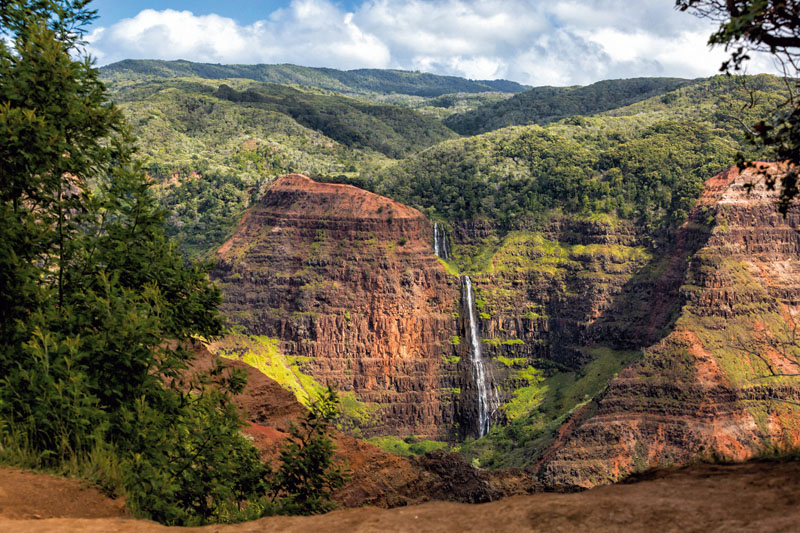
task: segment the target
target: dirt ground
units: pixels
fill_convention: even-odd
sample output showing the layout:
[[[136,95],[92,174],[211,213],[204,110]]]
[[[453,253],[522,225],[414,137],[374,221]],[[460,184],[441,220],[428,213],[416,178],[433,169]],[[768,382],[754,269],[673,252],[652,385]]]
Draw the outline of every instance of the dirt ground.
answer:
[[[94,488],[90,488],[79,481],[55,477],[45,474],[4,467],[0,467],[0,520],[7,519],[19,520],[61,518],[103,518],[122,517],[128,514],[123,501],[110,499]],[[0,525],[0,531],[6,530]]]
[[[649,474],[631,483],[602,487],[575,494],[544,493],[525,496],[516,496],[485,504],[467,504],[435,502],[386,510],[372,507],[348,509],[313,517],[273,517],[243,524],[184,529],[179,531],[230,532],[299,532],[330,533],[398,531],[451,532],[536,531],[559,532],[586,531],[599,532],[636,531],[649,532],[800,532],[800,462],[755,462],[736,465],[701,465]],[[95,490],[85,488],[78,482],[8,469],[0,469],[0,531],[5,533],[26,532],[159,532],[174,529],[126,517],[120,503],[105,498]]]

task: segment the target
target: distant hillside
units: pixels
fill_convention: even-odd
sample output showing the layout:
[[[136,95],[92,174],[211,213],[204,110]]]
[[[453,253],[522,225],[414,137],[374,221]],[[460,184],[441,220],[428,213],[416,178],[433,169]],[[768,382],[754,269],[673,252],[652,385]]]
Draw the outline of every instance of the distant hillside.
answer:
[[[507,80],[472,80],[451,76],[442,76],[425,73],[396,70],[364,69],[345,71],[328,68],[314,68],[286,64],[278,65],[226,65],[197,63],[181,60],[173,61],[151,60],[124,60],[101,68],[102,75],[107,78],[123,76],[184,77],[198,77],[208,79],[240,78],[272,83],[311,86],[341,92],[359,94],[367,92],[390,94],[394,93],[428,97],[433,97],[446,94],[492,92],[518,93],[527,90],[526,86]]]
[[[448,117],[444,123],[449,127],[462,135],[473,135],[487,132],[513,125],[538,124],[542,125],[575,115],[590,115],[622,107],[693,83],[693,81],[675,78],[633,78],[635,79],[605,80],[588,86],[564,87],[537,87],[503,101],[482,106],[469,112]]]
[[[215,97],[250,107],[257,107],[286,114],[304,126],[313,129],[338,142],[350,147],[375,150],[391,157],[401,157],[453,137],[453,133],[436,120],[402,107],[361,102],[344,96],[312,94],[289,87],[272,84],[264,84],[242,91],[238,91],[223,83],[214,94]]]
[[[681,86],[675,90],[591,116],[571,118],[541,126],[516,126],[441,143],[389,166],[364,180],[362,186],[447,220],[482,220],[512,229],[525,226],[551,208],[587,215],[610,213],[640,222],[657,231],[665,225],[681,222],[701,191],[703,180],[729,166],[738,150],[753,158],[752,147],[743,143],[743,124],[753,123],[786,95],[780,79],[766,74],[747,78],[747,89],[742,84],[743,80],[718,76]],[[622,95],[611,89],[616,82],[602,82],[590,87],[607,87],[598,94]],[[565,110],[571,101],[563,93],[550,99]],[[651,80],[626,80],[643,84]],[[756,107],[746,107],[751,98]],[[520,99],[518,95],[501,105]]]
[[[110,93],[126,115],[139,142],[140,155],[147,157],[147,172],[158,182],[163,204],[169,209],[170,233],[180,238],[184,250],[191,254],[201,253],[221,243],[228,233],[240,211],[259,190],[277,176],[292,172],[302,172],[318,178],[363,172],[369,176],[368,168],[383,165],[387,157],[404,157],[456,135],[437,120],[403,107],[381,104],[313,89],[262,83],[249,80],[190,80],[173,78],[109,79]]]

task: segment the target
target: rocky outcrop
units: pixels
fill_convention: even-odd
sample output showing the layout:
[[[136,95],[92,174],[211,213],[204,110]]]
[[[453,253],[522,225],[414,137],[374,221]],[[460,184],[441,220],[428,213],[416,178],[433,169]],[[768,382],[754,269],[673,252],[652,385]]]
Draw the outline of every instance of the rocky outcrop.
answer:
[[[221,283],[226,300],[223,310],[233,323],[243,326],[248,333],[280,339],[282,352],[301,359],[304,369],[323,384],[355,393],[359,400],[380,410],[378,417],[362,428],[364,434],[417,435],[445,439],[455,422],[455,361],[451,340],[457,328],[456,315],[459,298],[458,278],[448,275],[434,254],[432,224],[418,211],[391,200],[351,186],[316,182],[296,173],[277,180],[243,218],[235,234],[217,251],[218,267],[212,276]]]
[[[609,482],[648,468],[678,464],[702,456],[742,460],[766,450],[800,446],[800,375],[800,345],[796,336],[800,304],[800,212],[793,208],[785,219],[776,210],[777,192],[766,189],[763,179],[751,170],[741,174],[734,168],[709,180],[700,201],[676,236],[659,267],[633,286],[651,309],[650,317],[633,330],[646,340],[662,331],[662,339],[646,349],[644,359],[619,373],[585,419],[574,420],[547,455],[540,471],[541,479],[550,486],[586,487]],[[769,172],[781,172],[773,164]],[[670,319],[670,306],[676,310]]]

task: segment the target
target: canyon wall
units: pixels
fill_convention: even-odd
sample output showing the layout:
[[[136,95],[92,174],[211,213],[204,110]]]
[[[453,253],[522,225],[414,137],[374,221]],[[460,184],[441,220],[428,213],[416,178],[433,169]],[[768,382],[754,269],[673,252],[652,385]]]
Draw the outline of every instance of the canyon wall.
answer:
[[[494,413],[493,424],[512,424],[525,426],[525,439],[547,439],[570,410],[599,392],[611,377],[637,356],[636,346],[619,342],[629,326],[628,309],[619,306],[619,300],[635,278],[654,259],[634,223],[607,216],[582,219],[560,215],[534,229],[500,232],[489,225],[477,223],[454,224],[447,228],[453,243],[454,265],[469,273],[473,283],[480,331],[487,369],[501,405]],[[533,451],[529,450],[514,459],[496,457],[493,465],[520,466],[529,461]],[[477,404],[472,388],[466,388],[461,396],[464,408]],[[542,444],[521,443],[515,434],[516,445],[538,447]],[[470,429],[461,436],[475,435]]]
[[[497,239],[492,228],[479,225],[439,226],[442,251],[452,245],[461,257],[486,256],[485,265],[462,265],[451,259],[448,266],[434,256],[434,225],[415,209],[351,186],[317,183],[301,175],[289,175],[275,182],[260,201],[247,212],[235,234],[217,252],[219,263],[214,275],[225,293],[224,313],[247,333],[279,339],[281,352],[298,359],[303,369],[320,382],[350,392],[376,412],[360,423],[362,435],[414,435],[452,440],[481,435],[480,397],[489,398],[492,425],[507,423],[508,410],[499,404],[514,402],[512,418],[532,408],[526,388],[539,384],[542,367],[550,373],[573,372],[594,358],[594,325],[634,273],[651,258],[638,241],[634,225],[623,221],[558,219],[539,232],[512,232]],[[463,280],[453,266],[470,273],[475,289],[473,312],[486,369],[476,372]],[[573,406],[568,400],[547,415],[549,424]],[[611,371],[622,365],[627,359],[612,356]]]
[[[296,173],[277,180],[261,200],[247,211],[234,236],[219,249],[214,277],[221,283],[226,299],[223,312],[249,334],[279,338],[281,352],[297,357],[306,371],[323,384],[355,393],[358,399],[377,411],[363,426],[363,435],[390,434],[447,438],[456,420],[456,350],[451,341],[457,329],[459,278],[448,274],[433,253],[433,230],[427,219],[418,211],[391,200],[348,185],[318,183]]]
[[[747,458],[769,446],[782,447],[800,442],[800,384],[795,322],[800,306],[800,214],[794,209],[785,219],[775,210],[775,196],[751,173],[740,175],[735,167],[712,178],[686,223],[652,241],[633,223],[608,216],[585,218],[559,216],[535,229],[500,233],[490,225],[438,223],[440,254],[446,245],[452,255],[446,263],[434,256],[434,226],[419,211],[351,186],[318,183],[297,174],[279,179],[245,215],[235,235],[218,250],[219,265],[214,274],[226,294],[225,314],[248,333],[278,339],[279,348],[319,382],[353,394],[373,412],[358,425],[362,435],[410,435],[453,440],[482,435],[480,404],[489,405],[492,425],[509,425],[514,431],[489,436],[518,451],[497,451],[492,466],[534,464],[543,482],[551,486],[590,487],[651,466],[683,463],[699,455]],[[473,316],[483,356],[484,377],[475,371],[465,292],[467,273],[473,288]]]
[[[700,201],[676,236],[659,267],[631,284],[631,293],[619,299],[635,316],[647,307],[651,313],[628,330],[648,341],[660,329],[664,337],[645,350],[643,359],[624,370],[610,384],[592,408],[573,415],[542,462],[541,477],[547,485],[588,487],[613,481],[632,472],[658,466],[681,464],[698,457],[744,460],[761,452],[800,445],[800,373],[800,347],[796,333],[800,300],[800,212],[794,207],[785,218],[776,209],[777,192],[767,190],[763,179],[750,170],[740,175],[735,167],[709,180]],[[671,318],[662,302],[674,301],[676,293],[680,304]],[[688,253],[691,248],[702,243],[698,250]],[[640,305],[631,303],[637,294]],[[780,172],[773,164],[769,171]]]

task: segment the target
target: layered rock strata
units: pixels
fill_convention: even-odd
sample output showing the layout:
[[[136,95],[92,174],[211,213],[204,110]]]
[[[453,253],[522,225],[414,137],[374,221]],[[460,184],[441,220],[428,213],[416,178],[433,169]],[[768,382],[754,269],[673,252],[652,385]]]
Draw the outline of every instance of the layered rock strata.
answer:
[[[458,278],[448,275],[433,252],[433,226],[420,212],[389,199],[346,185],[318,183],[295,173],[277,180],[246,214],[234,236],[217,251],[218,267],[212,276],[221,283],[226,300],[223,311],[250,334],[279,338],[282,352],[302,359],[305,369],[321,383],[343,390],[354,390],[359,400],[379,410],[364,428],[365,434],[417,435],[444,439],[454,424],[456,373],[452,335],[457,330]]]
[[[574,417],[544,460],[540,473],[543,481],[549,485],[588,487],[612,481],[638,470],[682,463],[701,456],[742,460],[764,451],[800,446],[800,346],[797,334],[800,298],[800,212],[795,208],[784,218],[776,209],[777,192],[767,190],[763,179],[751,170],[741,174],[733,168],[709,180],[700,201],[676,236],[659,274],[637,284],[642,298],[650,307],[652,316],[637,329],[645,340],[666,326],[665,336],[647,349],[642,360],[621,372],[610,384],[594,408]],[[680,302],[672,319],[663,302],[676,301]],[[773,165],[770,172],[781,171]],[[702,243],[696,251],[687,252]]]

